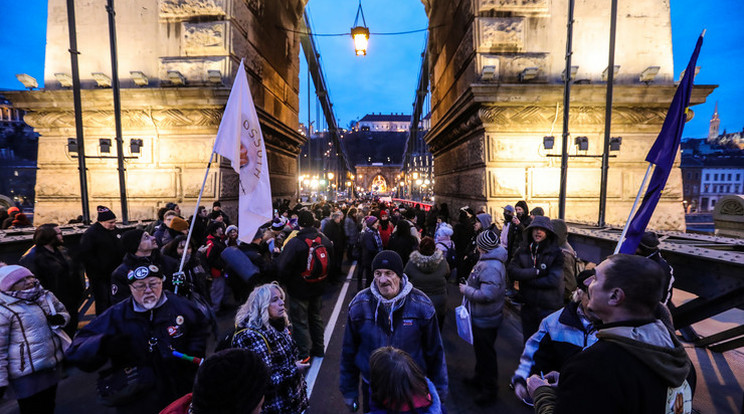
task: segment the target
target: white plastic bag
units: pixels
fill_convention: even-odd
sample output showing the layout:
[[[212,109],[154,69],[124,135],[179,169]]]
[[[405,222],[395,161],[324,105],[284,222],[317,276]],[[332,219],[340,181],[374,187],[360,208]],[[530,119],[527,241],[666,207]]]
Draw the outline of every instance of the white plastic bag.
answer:
[[[473,343],[473,335],[471,321],[471,316],[467,306],[464,304],[455,309],[457,328],[458,334],[461,338],[467,342],[472,345]]]

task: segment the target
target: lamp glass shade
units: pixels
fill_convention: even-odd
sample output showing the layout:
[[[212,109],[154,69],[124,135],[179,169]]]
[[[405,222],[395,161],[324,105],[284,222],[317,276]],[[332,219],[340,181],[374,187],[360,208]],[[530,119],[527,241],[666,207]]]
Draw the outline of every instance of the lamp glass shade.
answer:
[[[362,26],[358,26],[351,29],[351,35],[354,41],[355,51],[357,56],[362,56],[366,55],[368,45],[369,33],[369,29]]]

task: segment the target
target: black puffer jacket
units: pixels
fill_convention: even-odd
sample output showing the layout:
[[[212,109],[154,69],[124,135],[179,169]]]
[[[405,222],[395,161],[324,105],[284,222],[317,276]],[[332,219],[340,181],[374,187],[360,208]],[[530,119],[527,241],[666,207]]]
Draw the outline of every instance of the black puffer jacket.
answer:
[[[526,242],[516,253],[508,267],[508,273],[511,279],[519,281],[519,288],[526,305],[545,310],[558,310],[564,306],[563,301],[564,284],[563,275],[563,255],[560,249],[556,244],[555,237],[549,217],[537,216],[531,225],[525,229],[524,238]],[[532,236],[532,230],[535,226],[546,230],[547,238],[539,243],[535,243]]]

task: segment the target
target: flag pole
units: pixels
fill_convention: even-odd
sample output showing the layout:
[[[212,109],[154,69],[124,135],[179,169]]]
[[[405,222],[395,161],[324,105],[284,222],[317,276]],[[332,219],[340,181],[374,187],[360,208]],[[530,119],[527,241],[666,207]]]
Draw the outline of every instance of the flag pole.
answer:
[[[194,214],[193,214],[186,240],[186,242],[182,256],[180,262],[178,272],[173,275],[184,276],[183,269],[191,238],[195,223],[197,219],[198,213],[204,190],[209,171],[214,157],[214,148],[210,155],[210,157],[205,173],[199,194],[196,205]],[[178,294],[178,286],[177,283],[174,287],[174,293]]]
[[[645,174],[637,195],[635,199],[634,203],[631,209],[627,220],[622,233],[613,254],[617,254],[621,247],[624,240],[630,224],[632,220],[632,217],[637,207],[641,194],[646,186],[647,181],[653,164],[649,163]]]

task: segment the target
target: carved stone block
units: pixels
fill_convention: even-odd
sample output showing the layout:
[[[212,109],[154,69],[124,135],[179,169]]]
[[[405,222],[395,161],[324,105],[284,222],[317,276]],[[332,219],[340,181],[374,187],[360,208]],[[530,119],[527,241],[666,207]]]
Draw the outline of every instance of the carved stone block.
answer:
[[[218,55],[223,55],[229,53],[226,36],[227,38],[228,22],[220,21],[212,22],[192,23],[184,22],[182,25],[182,39],[181,43],[182,55],[187,56]]]
[[[183,196],[186,198],[198,198],[199,193],[201,188],[201,184],[204,176],[204,170],[191,169],[182,172],[181,177],[183,192]],[[203,198],[214,198],[216,194],[215,190],[218,174],[218,172],[214,170],[210,170],[209,174],[205,183]]]
[[[178,71],[186,78],[187,86],[189,82],[204,83],[207,78],[208,70],[219,70],[224,74],[229,66],[229,58],[225,56],[217,56],[213,57],[165,57],[160,59],[159,72],[160,79],[168,80],[167,71]]]
[[[521,52],[524,48],[524,17],[484,17],[476,19],[478,27],[477,46],[478,51],[484,53],[511,52]]]
[[[488,184],[487,193],[489,198],[500,198],[504,197],[520,199],[525,198],[524,190],[525,190],[525,168],[487,168],[488,179],[487,184]]]
[[[159,0],[160,13],[160,17],[164,19],[171,19],[188,18],[197,16],[223,15],[227,14],[226,5],[226,0]]]
[[[488,12],[492,11],[501,12],[511,12],[517,15],[530,15],[549,16],[550,6],[549,0],[478,0],[478,12]]]

